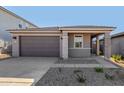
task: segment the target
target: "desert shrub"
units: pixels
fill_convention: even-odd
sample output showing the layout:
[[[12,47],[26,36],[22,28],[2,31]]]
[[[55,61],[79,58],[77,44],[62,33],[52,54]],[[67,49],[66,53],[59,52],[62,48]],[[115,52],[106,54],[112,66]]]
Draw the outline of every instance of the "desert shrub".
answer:
[[[121,59],[124,60],[124,56],[123,55]]]
[[[85,76],[83,74],[77,73],[76,76],[77,81],[80,83],[84,83],[86,80]]]
[[[62,71],[62,68],[58,68],[59,73],[63,72]]]
[[[119,61],[123,59],[122,55],[117,54],[115,55],[116,54],[112,55],[112,57],[115,61]]]
[[[114,75],[106,73],[105,74],[105,78],[109,80],[113,80],[114,79]]]
[[[99,67],[97,67],[96,66],[95,71],[99,73],[103,73],[103,71],[104,73],[103,68]]]
[[[82,71],[77,69],[78,70],[74,70],[73,72],[76,78],[79,83],[83,83],[87,80],[86,79]]]
[[[113,53],[112,57],[115,61],[116,59],[116,55],[114,54]]]

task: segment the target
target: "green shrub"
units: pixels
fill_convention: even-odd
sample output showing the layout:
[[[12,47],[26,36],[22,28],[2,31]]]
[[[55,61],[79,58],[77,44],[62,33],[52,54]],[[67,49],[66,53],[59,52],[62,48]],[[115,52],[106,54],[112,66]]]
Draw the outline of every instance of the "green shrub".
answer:
[[[103,68],[98,67],[94,69],[96,70],[95,71],[99,73],[103,73],[103,71],[104,73]]]
[[[113,53],[112,57],[115,61],[116,59],[116,55],[114,54]]]
[[[119,61],[123,59],[122,55],[117,54],[115,55],[116,54],[112,55],[112,57],[115,61]]]

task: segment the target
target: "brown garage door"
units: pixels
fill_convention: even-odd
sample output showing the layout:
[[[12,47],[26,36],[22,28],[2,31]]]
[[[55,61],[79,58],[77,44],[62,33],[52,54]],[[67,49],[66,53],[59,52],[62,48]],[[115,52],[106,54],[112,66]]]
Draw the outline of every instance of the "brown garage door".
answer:
[[[39,36],[23,36],[21,37],[20,38],[20,56],[30,56],[34,57],[32,56],[37,57],[59,57],[59,37],[57,36],[41,36],[43,37]]]

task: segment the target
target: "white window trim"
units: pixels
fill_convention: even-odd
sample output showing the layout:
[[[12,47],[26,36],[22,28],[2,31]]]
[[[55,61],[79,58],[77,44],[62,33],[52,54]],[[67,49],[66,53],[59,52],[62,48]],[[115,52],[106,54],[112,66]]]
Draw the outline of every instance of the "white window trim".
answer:
[[[84,42],[83,35],[84,34],[74,34],[74,41],[73,48],[76,49],[83,49]],[[75,36],[82,36],[82,47],[80,48],[75,47],[75,41],[76,43],[75,38]]]

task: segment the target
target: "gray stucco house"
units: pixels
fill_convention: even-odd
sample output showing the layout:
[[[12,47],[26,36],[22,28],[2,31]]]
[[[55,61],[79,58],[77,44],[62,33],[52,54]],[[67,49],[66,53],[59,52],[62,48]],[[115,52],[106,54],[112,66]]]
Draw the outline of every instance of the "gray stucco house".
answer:
[[[10,29],[21,29],[30,28],[34,28],[38,27],[25,19],[10,11],[5,8],[0,6],[0,39],[1,39],[5,41],[11,41],[11,37],[10,33],[9,33],[5,30]]]
[[[104,47],[105,45],[105,57],[108,58],[111,56],[111,41],[110,34],[115,28],[116,27],[100,26],[65,26],[63,27],[52,27],[36,28],[18,29],[11,29],[7,30],[12,34],[12,55],[15,57],[22,56],[45,57],[60,57],[64,59],[66,59],[70,57],[88,57],[92,55],[91,51],[92,47],[92,38],[96,37],[97,39],[97,55],[99,55],[99,35],[103,34],[105,39]]]
[[[124,56],[124,32],[120,32],[122,33],[118,33],[111,36],[112,48],[112,54],[120,54]]]

